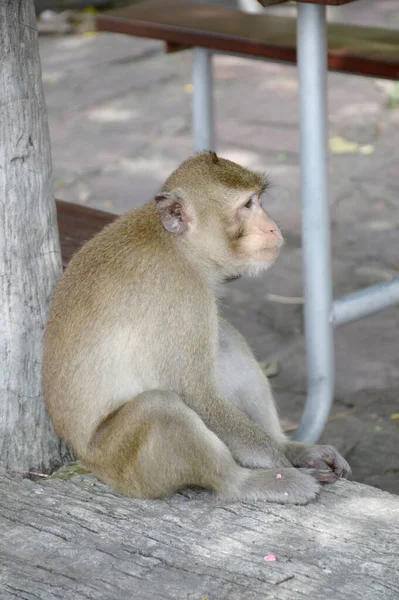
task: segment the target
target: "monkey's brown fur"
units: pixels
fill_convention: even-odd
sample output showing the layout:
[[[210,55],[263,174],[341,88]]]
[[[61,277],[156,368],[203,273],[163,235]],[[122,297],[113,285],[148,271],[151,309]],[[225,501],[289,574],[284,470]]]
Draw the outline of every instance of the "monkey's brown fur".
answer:
[[[123,493],[137,497],[161,497],[190,485],[212,489],[225,499],[259,499],[287,503],[305,503],[316,496],[320,482],[331,482],[350,471],[346,461],[332,448],[288,442],[281,430],[270,388],[243,338],[218,315],[215,288],[224,279],[267,269],[277,257],[283,239],[278,228],[261,207],[259,197],[266,185],[264,177],[211,153],[203,153],[186,161],[169,177],[155,199],[118,219],[85,245],[72,259],[57,287],[46,328],[44,362],[45,403],[59,434],[95,474]]]

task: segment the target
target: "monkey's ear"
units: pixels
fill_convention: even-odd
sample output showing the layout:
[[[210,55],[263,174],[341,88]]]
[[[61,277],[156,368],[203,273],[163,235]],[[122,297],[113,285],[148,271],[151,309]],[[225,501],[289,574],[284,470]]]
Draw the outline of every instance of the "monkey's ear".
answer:
[[[155,196],[155,200],[163,227],[168,231],[172,233],[180,234],[188,230],[190,219],[181,196],[176,190],[171,192],[163,192]]]

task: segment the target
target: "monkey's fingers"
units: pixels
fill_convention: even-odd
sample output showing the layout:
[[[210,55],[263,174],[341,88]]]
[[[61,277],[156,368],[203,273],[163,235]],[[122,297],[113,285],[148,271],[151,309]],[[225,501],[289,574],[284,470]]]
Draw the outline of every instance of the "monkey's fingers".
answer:
[[[351,469],[348,463],[342,456],[334,447],[330,446],[321,446],[322,454],[321,456],[324,461],[331,469],[336,475],[339,478],[347,478],[351,473]]]
[[[323,485],[328,484],[332,484],[336,482],[338,478],[336,474],[330,469],[314,468],[301,468],[299,470],[308,474],[312,476],[319,483]]]
[[[331,469],[337,478],[347,478],[351,473],[351,469],[348,463],[333,446],[325,445],[305,445],[292,446],[292,448],[297,450],[296,456],[289,456],[296,467],[303,468],[307,468],[323,470]]]

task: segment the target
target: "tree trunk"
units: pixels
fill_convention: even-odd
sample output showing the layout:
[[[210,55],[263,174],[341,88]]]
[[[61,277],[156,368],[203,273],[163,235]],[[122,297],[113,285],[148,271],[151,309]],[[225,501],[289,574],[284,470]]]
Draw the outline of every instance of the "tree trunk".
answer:
[[[11,471],[48,471],[68,459],[68,451],[55,434],[44,408],[41,379],[43,331],[49,302],[56,282],[61,272],[61,259],[52,186],[51,158],[47,118],[42,85],[37,33],[33,0],[0,0],[0,327],[0,468]]]

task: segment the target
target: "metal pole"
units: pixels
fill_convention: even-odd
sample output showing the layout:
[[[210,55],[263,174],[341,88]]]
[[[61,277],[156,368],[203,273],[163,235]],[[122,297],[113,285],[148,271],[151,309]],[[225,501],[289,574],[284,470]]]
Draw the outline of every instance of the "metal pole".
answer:
[[[399,277],[391,281],[380,283],[367,288],[359,290],[334,301],[332,310],[331,319],[333,326],[339,326],[378,312],[386,308],[395,304],[399,304]]]
[[[214,150],[214,122],[213,99],[212,55],[211,51],[203,48],[195,47],[193,53],[193,83],[194,87],[193,100],[193,119],[194,141],[195,151]]]
[[[295,436],[296,440],[317,441],[323,430],[331,409],[334,385],[334,363],[333,330],[330,318],[332,299],[330,231],[329,202],[328,198],[327,131],[327,57],[326,14],[325,6],[301,3],[298,4],[297,37],[300,114],[301,187],[303,213],[302,218],[302,235],[304,278],[304,306],[308,383],[308,393],[303,417]]]

